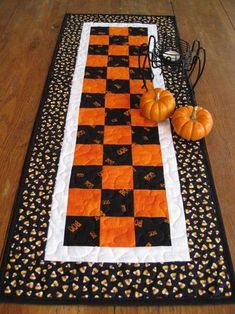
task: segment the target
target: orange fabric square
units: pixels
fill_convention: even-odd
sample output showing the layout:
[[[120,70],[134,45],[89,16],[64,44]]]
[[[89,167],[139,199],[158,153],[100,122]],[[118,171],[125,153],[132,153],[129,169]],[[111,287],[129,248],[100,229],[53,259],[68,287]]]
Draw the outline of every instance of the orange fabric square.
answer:
[[[161,152],[160,145],[155,144],[151,145],[141,145],[135,144],[133,145],[132,146],[132,153],[133,165],[137,165],[144,166],[144,165],[149,166],[162,166],[162,157]]]
[[[106,55],[87,55],[87,58],[86,65],[92,67],[106,67],[108,62],[108,56]]]
[[[118,126],[105,126],[104,129],[104,144],[131,144],[132,142],[131,126],[122,126],[116,125]]]
[[[131,125],[134,126],[157,126],[157,122],[150,120],[147,119],[142,116],[140,112],[140,109],[131,109]]]
[[[92,45],[109,45],[109,35],[90,35],[90,39],[89,44]]]
[[[134,205],[135,217],[163,217],[168,218],[168,212],[167,205],[166,194],[165,190],[134,190]]]
[[[145,88],[143,86],[143,81],[141,80],[130,80],[130,93],[133,94],[142,94],[146,92]],[[152,89],[153,87],[153,85],[151,81],[150,80],[146,80],[146,84],[148,89]]]
[[[67,213],[68,216],[99,216],[100,214],[101,192],[101,190],[97,189],[83,189],[73,188],[68,190],[69,191]]]
[[[102,175],[102,188],[105,189],[133,189],[133,167],[131,166],[103,166]]]
[[[129,46],[127,45],[110,45],[109,48],[109,52],[108,50],[109,55],[129,55]]]
[[[105,93],[106,91],[106,80],[104,79],[89,79],[85,78],[83,84],[83,93]]]
[[[138,57],[139,56],[129,56],[129,67],[132,68],[130,67],[135,67],[139,68]],[[143,66],[144,58],[146,57],[142,56],[140,58],[140,62],[141,66]],[[149,67],[149,63],[147,58],[145,65],[145,67]]]
[[[129,45],[136,46],[141,46],[143,44],[147,44],[148,42],[148,37],[146,36],[129,36]]]
[[[105,96],[105,107],[108,108],[130,108],[130,94],[119,94],[107,93]]]
[[[109,35],[114,36],[114,35],[117,36],[128,36],[129,32],[128,33],[128,28],[126,27],[110,27],[109,30]]]
[[[111,79],[116,80],[114,79],[125,80],[129,80],[129,68],[127,67],[108,67],[107,70],[107,79]]]
[[[101,217],[100,220],[100,246],[105,247],[135,247],[136,243],[135,238],[135,236],[134,217]]]
[[[102,165],[103,159],[103,145],[99,144],[76,144],[73,164],[76,165]]]
[[[104,125],[105,117],[105,109],[103,108],[80,108],[79,113],[79,124],[82,125]]]

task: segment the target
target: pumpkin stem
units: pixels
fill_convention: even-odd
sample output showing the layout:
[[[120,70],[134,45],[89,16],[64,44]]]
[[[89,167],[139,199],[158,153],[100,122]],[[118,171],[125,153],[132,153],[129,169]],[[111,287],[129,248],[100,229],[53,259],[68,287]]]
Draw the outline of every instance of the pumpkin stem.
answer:
[[[157,91],[156,100],[157,101],[159,101],[160,97],[160,93],[158,92]]]
[[[191,115],[192,120],[196,120],[197,114],[198,106],[197,106],[193,107],[192,117]]]

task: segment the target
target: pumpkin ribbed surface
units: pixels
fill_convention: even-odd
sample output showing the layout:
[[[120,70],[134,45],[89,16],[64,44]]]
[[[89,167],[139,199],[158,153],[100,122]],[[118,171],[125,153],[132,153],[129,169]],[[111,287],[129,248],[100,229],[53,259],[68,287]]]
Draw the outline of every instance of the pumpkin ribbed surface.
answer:
[[[175,107],[175,100],[173,94],[166,90],[160,88],[156,88],[151,90],[150,90],[144,94],[143,94],[141,98],[140,103],[141,114],[146,118],[158,122],[163,121],[171,116],[174,111]]]
[[[172,122],[175,132],[180,136],[187,140],[199,140],[207,136],[210,132],[212,128],[213,124],[213,120],[211,114],[205,109],[201,107],[185,106],[184,107],[178,108],[175,112],[172,117]]]

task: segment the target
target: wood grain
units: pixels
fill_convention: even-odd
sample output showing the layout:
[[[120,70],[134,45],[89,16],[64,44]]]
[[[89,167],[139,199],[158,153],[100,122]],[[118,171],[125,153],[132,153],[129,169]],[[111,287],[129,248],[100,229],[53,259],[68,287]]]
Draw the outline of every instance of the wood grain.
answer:
[[[1,304],[0,307],[0,313],[3,314],[45,314],[43,313],[50,314],[68,314],[66,313],[73,314],[114,314],[114,306],[90,306],[86,305],[74,306],[56,305],[58,306],[43,305],[39,305],[13,304],[9,304],[5,303],[7,304]]]
[[[235,31],[235,1],[233,0],[220,0],[221,4],[221,5],[225,11],[226,14],[229,20],[230,21],[233,28]]]
[[[196,37],[201,40],[207,49],[208,55],[208,62],[205,74],[197,90],[197,98],[199,103],[205,105],[213,114],[215,121],[215,127],[213,132],[208,138],[207,143],[227,234],[231,251],[234,257],[235,247],[231,240],[235,238],[234,223],[234,205],[235,201],[233,189],[235,181],[233,157],[235,152],[233,136],[235,129],[234,124],[235,88],[234,90],[235,76],[235,57],[234,53],[235,45],[234,30],[226,12],[222,7],[221,1],[228,12],[230,19],[234,21],[235,12],[233,0],[187,0],[150,0],[146,1],[140,0],[91,0],[87,1],[79,0],[1,0],[0,5],[0,31],[1,36],[0,47],[1,72],[0,83],[0,117],[0,200],[1,205],[0,218],[0,250],[2,250],[5,236],[28,144],[55,43],[63,16],[66,12],[87,13],[165,14],[170,15],[175,12],[181,36],[190,42]],[[231,314],[235,312],[235,306],[229,305],[193,306],[132,307],[116,306],[53,306],[0,304],[0,313],[8,314],[51,313],[63,314],[68,313],[73,314],[78,313],[131,314],[170,313]]]
[[[215,124],[213,132],[207,139],[207,146],[209,153],[222,213],[233,261],[235,262],[235,244],[233,240],[235,237],[234,223],[235,211],[235,194],[232,188],[229,187],[235,186],[235,177],[233,174],[235,170],[234,158],[235,148],[234,135],[235,103],[235,91],[234,87],[235,75],[235,67],[230,65],[234,62],[235,54],[232,52],[235,48],[235,37],[230,35],[234,33],[225,13],[221,8],[220,2],[199,0],[197,1],[189,1],[188,5],[182,1],[172,0],[173,6],[181,36],[190,42],[194,38],[198,38],[206,48],[207,52],[207,65],[202,79],[197,88],[196,93],[198,104],[205,106],[210,110],[213,116]]]
[[[235,309],[233,305],[213,305],[207,306],[209,305],[195,306],[187,305],[181,306],[183,305],[179,305],[175,306],[155,306],[135,307],[131,306],[127,307],[116,307],[115,314],[187,314],[204,314],[208,313],[215,314],[234,314],[234,309]]]
[[[8,23],[10,22],[14,15],[14,13],[16,9],[19,4],[20,3],[16,0],[10,0],[8,1],[4,1],[0,2],[0,17],[1,15],[0,24],[0,29],[4,29],[6,28]],[[1,31],[1,41],[3,37],[3,35]]]

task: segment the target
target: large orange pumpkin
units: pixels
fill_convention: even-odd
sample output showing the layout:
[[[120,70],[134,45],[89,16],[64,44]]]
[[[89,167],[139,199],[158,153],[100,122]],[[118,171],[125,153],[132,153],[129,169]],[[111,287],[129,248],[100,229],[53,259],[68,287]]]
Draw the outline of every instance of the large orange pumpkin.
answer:
[[[196,106],[194,107],[189,105],[177,109],[174,113],[172,117],[172,122],[174,129],[177,134],[185,139],[194,141],[199,140],[207,136],[210,132],[212,128],[213,124],[213,119],[209,111],[201,107]]]
[[[141,114],[146,118],[158,122],[163,121],[171,116],[175,109],[176,104],[175,101],[173,94],[167,90],[165,90],[160,88],[156,88],[150,90],[143,94],[140,100],[140,106]]]

